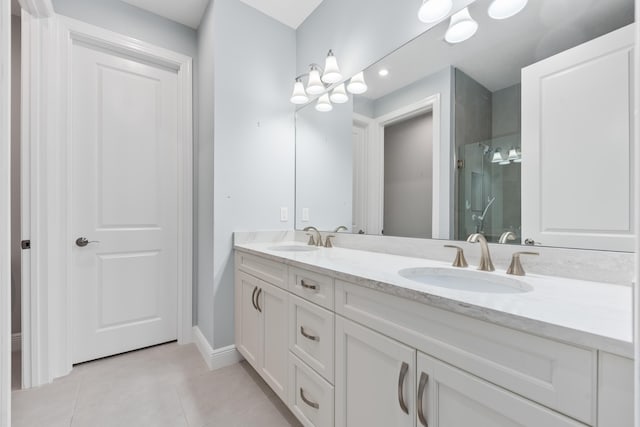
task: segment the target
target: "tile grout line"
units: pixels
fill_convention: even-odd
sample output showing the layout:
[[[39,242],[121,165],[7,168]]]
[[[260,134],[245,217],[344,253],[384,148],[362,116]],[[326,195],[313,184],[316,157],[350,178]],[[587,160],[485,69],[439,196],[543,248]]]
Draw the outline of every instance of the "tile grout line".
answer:
[[[79,380],[75,397],[74,402],[73,408],[69,425],[69,427],[72,427],[76,412],[78,400],[79,398],[81,388],[84,382],[84,378],[81,376]]]
[[[190,427],[191,425],[188,420],[187,417],[182,400],[178,391],[176,384],[171,384],[172,388],[173,388],[179,403],[181,411],[187,427]]]

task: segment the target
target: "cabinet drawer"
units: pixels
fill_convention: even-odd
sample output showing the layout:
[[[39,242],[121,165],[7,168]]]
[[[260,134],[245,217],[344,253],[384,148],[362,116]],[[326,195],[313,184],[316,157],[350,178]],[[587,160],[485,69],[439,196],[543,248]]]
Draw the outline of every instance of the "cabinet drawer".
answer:
[[[333,384],[334,378],[334,330],[335,314],[295,296],[291,296],[289,300],[290,313],[289,330],[289,350],[300,358],[328,381]]]
[[[293,293],[305,299],[333,311],[334,303],[334,280],[327,276],[296,268],[290,268],[289,273],[289,290]]]
[[[237,251],[236,250],[235,261],[236,268],[261,279],[276,286],[286,289],[287,267],[285,264],[269,260],[256,256]]]
[[[589,424],[595,424],[597,353],[593,351],[543,338],[439,309],[417,302],[336,280],[336,313],[365,325],[447,363],[541,404]]]
[[[290,352],[289,356],[290,362],[290,369],[289,406],[291,410],[305,427],[332,427],[334,424],[334,387],[332,386],[294,355]]]

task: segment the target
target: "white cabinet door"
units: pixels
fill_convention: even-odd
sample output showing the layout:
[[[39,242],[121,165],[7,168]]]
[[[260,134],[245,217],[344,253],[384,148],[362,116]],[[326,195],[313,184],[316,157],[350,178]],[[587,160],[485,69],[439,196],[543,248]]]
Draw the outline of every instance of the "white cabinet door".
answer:
[[[336,320],[336,362],[335,383],[336,427],[410,427],[415,426],[415,350],[337,315]]]
[[[250,364],[257,370],[259,369],[260,333],[260,313],[255,302],[255,297],[259,289],[259,280],[240,271],[236,271],[235,308],[236,326],[236,344],[239,351]]]
[[[634,361],[630,359],[625,358],[611,354],[600,352],[599,358],[598,379],[598,426],[603,427],[611,426],[620,427],[633,427],[634,415]]]
[[[258,371],[267,383],[283,401],[287,402],[288,344],[288,297],[287,292],[261,281],[256,296],[256,305],[260,314],[261,346]]]
[[[633,159],[631,121],[633,114],[633,61],[634,27],[631,25],[529,66],[522,70],[522,236],[548,246],[554,246],[624,251],[634,251],[633,203]]]
[[[420,406],[417,411],[418,426],[427,427],[459,427],[463,426],[484,427],[576,427],[585,425],[571,419],[489,383],[431,357],[418,352],[417,391],[418,401]]]

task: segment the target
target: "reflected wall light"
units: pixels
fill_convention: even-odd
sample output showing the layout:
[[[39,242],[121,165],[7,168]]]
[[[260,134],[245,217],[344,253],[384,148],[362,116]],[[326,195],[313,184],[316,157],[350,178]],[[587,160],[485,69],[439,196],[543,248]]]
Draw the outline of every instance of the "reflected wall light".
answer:
[[[330,100],[329,95],[330,94],[326,93],[319,98],[315,107],[316,110],[320,112],[328,112],[332,111],[333,107]]]
[[[343,83],[334,88],[330,96],[331,103],[332,102],[338,104],[342,104],[348,102],[349,100],[344,83]]]
[[[490,5],[488,11],[489,16],[494,19],[499,20],[506,19],[511,17],[519,13],[527,6],[528,0],[494,0]]]
[[[429,24],[437,22],[445,18],[451,11],[453,7],[453,3],[452,0],[423,0],[423,3],[418,12],[418,17],[420,21]]]
[[[350,93],[355,94],[362,94],[369,90],[364,78],[364,74],[362,71],[352,77],[348,85],[347,84],[347,89]]]
[[[445,35],[445,39],[448,43],[455,44],[460,43],[472,37],[478,31],[478,24],[470,15],[468,8],[466,8],[452,15],[450,22],[449,27]]]

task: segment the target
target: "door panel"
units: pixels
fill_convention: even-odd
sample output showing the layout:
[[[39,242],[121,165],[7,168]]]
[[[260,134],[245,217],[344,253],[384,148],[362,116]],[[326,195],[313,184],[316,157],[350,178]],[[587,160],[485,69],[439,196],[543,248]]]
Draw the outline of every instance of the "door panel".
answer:
[[[415,425],[415,350],[336,315],[336,370],[335,374],[336,412],[336,427],[366,426],[371,427],[411,427]],[[401,401],[406,407],[406,414],[401,405]]]
[[[288,301],[287,292],[261,281],[260,286],[261,291],[256,298],[256,304],[261,311],[262,321],[262,356],[260,364],[260,371],[266,381],[283,401],[287,401],[286,391],[288,370],[287,366],[288,358]]]
[[[255,296],[259,287],[259,283],[257,279],[242,272],[237,272],[236,278],[236,318],[238,323],[236,340],[239,351],[254,368],[258,371],[259,359],[260,337],[260,314],[255,303]]]
[[[72,267],[73,293],[73,362],[77,363],[177,339],[177,253],[178,189],[177,76],[175,72],[87,45],[75,43],[72,48],[72,202],[72,238],[86,237],[91,243],[83,247],[74,245]]]

